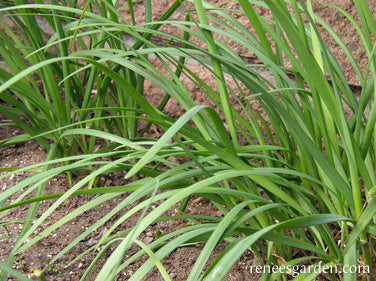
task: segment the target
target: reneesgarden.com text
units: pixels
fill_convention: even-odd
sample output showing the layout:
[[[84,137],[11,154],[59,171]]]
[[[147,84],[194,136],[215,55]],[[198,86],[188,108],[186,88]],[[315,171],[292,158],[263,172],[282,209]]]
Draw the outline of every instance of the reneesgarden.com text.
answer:
[[[369,267],[365,265],[361,265],[355,266],[356,265],[346,266],[348,265],[340,266],[322,264],[322,262],[312,265],[308,266],[302,265],[280,265],[282,266],[274,265],[260,265],[254,266],[253,264],[250,268],[250,273],[258,273],[256,274],[267,273],[271,274],[274,273],[285,273],[293,277],[297,277],[301,274],[308,273],[331,273],[335,274],[348,273],[355,273],[363,275],[365,274],[369,274]]]

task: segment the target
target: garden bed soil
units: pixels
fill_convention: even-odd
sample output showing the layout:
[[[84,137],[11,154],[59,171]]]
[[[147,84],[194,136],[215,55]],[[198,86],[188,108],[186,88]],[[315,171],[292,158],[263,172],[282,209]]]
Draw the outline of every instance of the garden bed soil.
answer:
[[[92,246],[100,239],[103,234],[121,214],[110,220],[101,228],[96,230],[51,266],[49,261],[88,227],[97,221],[114,208],[123,200],[126,194],[122,195],[99,206],[70,221],[47,237],[38,242],[29,249],[19,255],[13,267],[33,280],[37,280],[34,274],[34,270],[43,270],[47,280],[79,280],[82,275],[98,252],[88,254],[73,264],[69,265],[72,260]],[[47,152],[37,142],[29,142],[0,149],[0,167],[23,167],[44,161]],[[164,267],[172,280],[186,280],[204,245],[182,247],[174,251],[163,260]],[[225,280],[244,280],[251,281],[260,279],[258,274],[250,274],[250,266],[258,266],[251,252],[246,252],[227,275]],[[0,263],[5,263],[8,256],[22,228],[22,223],[13,223],[0,228]],[[50,216],[34,234],[35,235],[91,199],[86,196],[76,196],[68,199]],[[159,223],[147,229],[139,239],[146,244],[151,243],[155,238],[157,232],[161,231],[166,234],[186,226],[186,221],[179,220]],[[193,197],[186,210],[187,214],[198,214],[216,216],[222,215],[211,203],[200,197]],[[69,190],[67,175],[59,175],[49,182],[46,189],[46,194],[60,193]],[[108,176],[99,178],[99,186],[103,187],[125,185],[124,173],[116,173]],[[26,218],[28,207],[22,207],[11,210],[1,222],[21,222]],[[0,179],[0,188],[4,190],[16,184],[26,177],[29,173],[20,173],[8,178]],[[146,259],[144,258],[127,267],[115,280],[128,280]],[[114,248],[113,246],[100,260],[87,280],[93,280]],[[123,230],[136,224],[140,215],[138,214],[119,226],[117,230]],[[0,140],[20,132],[16,130],[0,128]],[[157,269],[153,269],[144,280],[164,280]],[[53,200],[41,204],[37,217],[44,213],[52,205]],[[223,242],[212,255],[211,262],[227,246]],[[126,258],[140,250],[136,246],[132,246],[125,256]],[[165,215],[172,216],[179,214],[178,205]],[[150,206],[154,209],[158,204]],[[10,277],[6,280],[15,280]]]

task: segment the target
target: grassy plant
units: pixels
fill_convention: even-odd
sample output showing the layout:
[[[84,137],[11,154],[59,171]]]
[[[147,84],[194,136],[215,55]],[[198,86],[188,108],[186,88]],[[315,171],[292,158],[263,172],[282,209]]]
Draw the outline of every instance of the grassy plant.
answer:
[[[362,258],[372,273],[372,262],[374,255],[370,242],[374,236],[374,200],[370,192],[375,184],[374,140],[373,133],[375,123],[373,102],[374,96],[374,47],[372,43],[376,25],[366,1],[354,1],[360,20],[360,25],[340,8],[332,7],[345,15],[358,31],[369,60],[366,72],[362,74],[356,61],[344,43],[325,22],[313,14],[310,1],[306,6],[300,1],[264,1],[274,17],[270,22],[256,14],[249,1],[238,1],[255,30],[257,38],[223,10],[217,10],[209,4],[196,6],[198,11],[207,9],[218,15],[219,19],[205,13],[206,17],[217,23],[221,28],[208,27],[206,19],[200,19],[202,28],[205,32],[218,33],[240,44],[251,52],[255,53],[275,78],[275,85],[271,85],[254,78],[254,74],[232,51],[225,48],[221,42],[207,41],[211,49],[216,48],[219,55],[215,52],[210,53],[215,72],[219,60],[225,72],[247,87],[251,93],[255,94],[267,113],[278,142],[285,150],[282,155],[286,164],[299,172],[310,175],[322,183],[318,186],[301,180],[300,185],[308,192],[315,195],[312,199],[305,195],[301,198],[295,191],[289,194],[299,202],[307,200],[312,205],[307,210],[313,212],[337,214],[352,219],[353,223],[345,222],[340,223],[339,241],[335,241],[331,234],[336,230],[324,227],[318,230],[314,235],[316,245],[329,251],[335,263],[349,267],[358,265],[358,260]],[[353,66],[363,87],[359,101],[349,86],[336,60],[322,40],[317,29],[317,22],[325,27],[344,50]],[[344,274],[345,280],[356,280],[356,273]],[[285,74],[286,69],[294,73],[294,80]],[[283,200],[280,196],[269,194],[272,199]],[[367,106],[371,114],[364,113]],[[260,143],[265,143],[266,139],[259,139]],[[305,23],[302,14],[307,18]],[[273,41],[274,50],[270,47]],[[239,125],[244,123],[239,119]]]
[[[120,115],[157,124],[166,131],[159,140],[135,140],[126,135],[115,136],[110,128],[105,133],[96,126],[92,129],[67,127],[58,137],[51,153],[66,139],[80,135],[89,136],[93,139],[100,137],[115,143],[111,150],[48,161],[25,169],[36,169],[44,165],[44,171],[26,179],[0,194],[0,202],[4,203],[12,197],[14,203],[0,207],[2,218],[10,208],[55,199],[50,208],[21,234],[5,268],[10,268],[15,256],[79,215],[126,192],[131,193],[114,209],[88,228],[51,261],[56,261],[93,231],[125,208],[130,209],[118,218],[100,241],[88,251],[94,251],[102,247],[82,278],[86,277],[98,261],[112,246],[117,245],[97,276],[97,280],[113,279],[126,267],[145,255],[150,257],[130,279],[141,280],[155,265],[165,279],[170,279],[160,260],[180,246],[206,242],[187,280],[221,280],[241,255],[249,248],[262,263],[265,256],[265,265],[278,264],[276,257],[282,257],[290,267],[308,261],[312,262],[310,273],[300,274],[296,280],[313,280],[323,272],[325,266],[358,267],[358,260],[363,260],[371,272],[374,253],[370,245],[376,233],[374,218],[376,214],[374,141],[373,132],[376,119],[374,77],[375,69],[373,41],[376,25],[366,1],[354,1],[360,20],[360,25],[341,9],[334,8],[347,16],[358,31],[370,60],[366,73],[362,73],[347,47],[328,25],[313,13],[310,1],[274,1],[254,2],[239,0],[240,6],[254,28],[254,34],[232,16],[233,11],[197,0],[188,21],[162,23],[178,26],[187,36],[180,37],[160,32],[152,25],[132,27],[133,33],[147,48],[123,49],[118,46],[73,52],[63,60],[86,62],[78,67],[77,72],[96,71],[103,76],[102,80],[116,84],[119,92],[126,92],[135,104],[132,111]],[[119,69],[123,69],[153,82],[183,106],[187,112],[179,119],[173,120],[151,105]],[[359,100],[353,93],[336,60],[322,40],[316,24],[323,25],[344,50],[363,86]],[[99,167],[64,193],[45,196],[41,190],[46,181],[58,174],[94,166]],[[36,238],[29,237],[69,197],[84,194],[99,194],[70,214],[46,228]],[[161,221],[185,218],[193,225],[158,237],[147,247],[138,238],[148,227]],[[236,42],[258,57],[274,78],[275,82],[267,81],[223,42],[217,36]],[[142,178],[123,186],[107,188],[81,189],[97,176],[126,169],[126,180],[137,174]],[[223,213],[223,218],[184,214],[186,207],[193,193],[209,200]],[[180,71],[193,80],[218,108],[219,114],[211,108],[196,105],[180,81]],[[185,58],[195,59],[215,75],[218,87],[218,93],[182,63]],[[147,41],[147,35],[152,33],[183,43],[183,48],[157,47]],[[157,53],[171,77],[165,77],[145,59],[151,53]],[[135,226],[122,232],[114,232],[117,227],[137,212],[142,212],[141,218]],[[213,263],[205,267],[214,249],[223,241],[228,242],[227,247]],[[270,21],[256,14],[252,5],[260,5],[270,10],[273,17]],[[251,99],[257,99],[267,114],[267,119],[252,111]],[[329,275],[332,279],[357,280],[356,272]],[[182,215],[169,218],[160,217],[178,203]],[[286,272],[263,274],[262,280],[287,279]],[[124,31],[129,26],[110,22],[106,32]],[[125,254],[133,244],[141,245],[141,250],[124,261]],[[170,155],[189,159],[185,164],[178,165],[169,160]],[[307,255],[297,259],[293,257],[292,248],[307,250]],[[232,95],[244,112],[238,112],[230,101]],[[201,39],[203,46],[194,45],[188,38]],[[26,200],[25,196],[34,190],[39,190],[34,198]],[[248,139],[249,145],[239,146],[238,138]],[[88,22],[85,28],[96,27],[104,24]],[[1,90],[13,85],[16,78],[5,83]],[[33,68],[22,71],[23,78],[32,73]],[[17,199],[13,198],[18,191],[27,190]],[[62,162],[68,165],[53,168],[53,164]],[[235,89],[229,86],[228,79],[234,81]],[[103,120],[97,114],[93,122]],[[363,279],[373,279],[370,273]],[[136,34],[147,31],[143,37]],[[112,157],[114,161],[100,160]],[[368,106],[370,114],[364,114]],[[227,121],[226,128],[221,117]],[[117,123],[108,123],[109,128]]]
[[[20,128],[25,131],[24,135],[2,140],[1,145],[7,145],[34,139],[38,140],[46,149],[50,149],[52,143],[47,140],[57,141],[65,128],[69,127],[100,129],[132,139],[138,136],[137,127],[137,105],[124,88],[112,84],[108,76],[95,67],[82,68],[88,63],[69,55],[79,50],[83,52],[111,48],[127,53],[130,64],[132,59],[132,51],[147,47],[145,43],[152,33],[141,34],[143,28],[135,28],[133,2],[128,0],[128,7],[132,21],[128,22],[119,12],[122,7],[109,1],[88,1],[85,7],[78,7],[75,0],[65,7],[59,6],[55,0],[48,5],[36,0],[36,4],[31,5],[26,1],[17,1],[12,5],[6,1],[0,13],[13,22],[16,32],[1,19],[2,28],[0,32],[2,40],[0,54],[8,70],[0,69],[1,93],[0,98],[13,108],[2,106],[1,113],[8,117],[14,123],[4,123],[3,126],[12,126]],[[108,61],[108,66],[118,73],[130,86],[142,94],[145,78],[131,69]],[[61,144],[57,152],[62,156],[67,156],[72,148],[74,154],[78,145],[84,153],[92,153],[95,139],[89,141],[75,136]],[[150,24],[152,14],[150,1],[146,1],[145,10],[145,23],[149,25],[149,30],[157,30],[161,25],[157,23]],[[180,4],[177,0],[161,17],[161,21],[168,19]],[[37,17],[43,19],[44,25],[37,23]],[[108,120],[104,116],[118,116]],[[46,26],[51,29],[50,34],[45,30]],[[142,55],[144,60],[147,60],[147,53]]]

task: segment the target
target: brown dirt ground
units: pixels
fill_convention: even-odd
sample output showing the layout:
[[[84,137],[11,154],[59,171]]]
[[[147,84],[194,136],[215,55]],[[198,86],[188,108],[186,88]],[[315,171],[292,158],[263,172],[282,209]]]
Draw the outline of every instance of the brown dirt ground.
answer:
[[[95,253],[90,253],[71,265],[67,266],[72,260],[85,251],[98,240],[103,230],[109,229],[121,214],[111,219],[101,228],[96,230],[54,264],[50,266],[47,262],[62,249],[75,239],[84,230],[118,205],[124,198],[126,194],[120,196],[86,212],[77,218],[72,220],[60,228],[51,235],[43,239],[17,257],[14,268],[23,273],[33,280],[37,280],[33,273],[35,269],[43,269],[48,280],[79,280],[82,275],[95,256]],[[41,162],[45,159],[46,151],[37,143],[31,142],[0,149],[0,167],[22,167]],[[163,264],[172,280],[185,280],[204,245],[197,245],[180,248],[174,251],[163,260]],[[0,229],[0,262],[5,263],[22,227],[22,223],[14,223]],[[257,265],[251,252],[246,252],[228,274],[225,280],[258,280],[259,276],[255,275],[250,276],[249,269],[251,265]],[[86,202],[89,198],[85,196],[71,197],[63,203],[43,224],[43,228],[46,228]],[[186,226],[186,222],[180,221],[161,222],[149,228],[140,237],[141,241],[147,244],[151,243],[155,237],[157,232],[161,231],[166,234]],[[186,211],[187,214],[197,214],[217,216],[221,215],[213,204],[200,197],[193,197]],[[49,182],[46,189],[46,194],[52,194],[66,191],[70,188],[66,175],[59,175]],[[103,187],[125,185],[124,173],[116,173],[99,179],[99,186]],[[26,218],[28,207],[21,207],[10,211],[1,221],[4,222],[21,221]],[[14,176],[0,180],[0,186],[3,191],[9,186],[13,186],[26,177],[29,173],[21,173]],[[141,259],[127,268],[115,280],[127,280],[139,267],[146,259]],[[119,226],[118,230],[123,230],[136,224],[140,215],[138,213]],[[102,258],[89,276],[87,280],[93,280],[113,248],[109,252]],[[144,280],[164,280],[157,269],[153,269]],[[0,128],[0,139],[19,133],[17,130]],[[41,204],[37,218],[52,205],[53,201],[49,201]],[[211,262],[227,246],[223,242],[212,255]],[[165,215],[172,216],[178,214],[178,205]],[[135,253],[138,249],[135,245],[127,252],[126,258]],[[42,229],[39,229],[33,234],[37,235]],[[14,280],[10,276],[7,280]],[[152,208],[158,207],[156,203]]]
[[[63,226],[52,235],[40,241],[30,249],[22,253],[18,257],[14,267],[32,279],[36,279],[33,273],[33,269],[44,269],[48,280],[78,280],[93,258],[95,254],[89,254],[72,265],[62,268],[90,246],[90,239],[97,239],[103,230],[110,227],[116,218],[111,219],[102,229],[95,230],[87,240],[83,241],[57,262],[49,268],[48,261],[82,232],[89,225],[101,218],[103,214],[114,208],[123,199],[119,196],[102,206],[93,209]],[[42,162],[46,156],[46,151],[36,143],[32,142],[23,144],[0,148],[0,167],[20,167]],[[364,51],[358,43],[359,39],[355,31],[347,22],[342,15],[331,8],[315,5],[315,11],[329,23],[342,37],[351,50],[360,65],[365,66],[367,59]],[[201,245],[179,248],[164,259],[163,263],[172,280],[186,280],[193,265],[203,246]],[[250,274],[250,266],[258,265],[251,252],[246,252],[227,275],[225,280],[245,280],[249,281],[258,280],[260,276]],[[23,224],[12,224],[6,227],[0,228],[0,263],[5,262]],[[42,227],[47,227],[85,202],[88,198],[82,196],[68,199],[45,223]],[[340,62],[346,76],[352,85],[359,86],[359,81],[355,78],[350,63],[343,58],[342,50],[324,34],[324,39]],[[185,223],[173,222],[164,222],[151,227],[140,237],[145,243],[149,243],[155,236],[157,231],[162,230],[164,234],[183,227]],[[188,211],[200,214],[213,215],[220,215],[217,210],[211,203],[199,198],[193,198],[188,207]],[[48,194],[66,191],[70,188],[66,176],[62,175],[50,181],[46,190]],[[117,173],[109,176],[100,178],[99,185],[104,187],[121,185],[125,185],[124,174]],[[195,101],[199,104],[213,105],[200,92],[196,86],[186,80],[184,82]],[[158,104],[162,98],[162,91],[147,81],[145,92],[151,103]],[[19,208],[11,211],[2,221],[19,221],[25,218],[28,208]],[[14,185],[26,177],[26,173],[0,180],[0,187],[3,191],[8,187]],[[183,111],[176,101],[171,100],[166,109],[166,114],[175,118],[179,117]],[[339,6],[355,16],[355,9],[351,1],[339,0],[328,1],[323,1]],[[173,1],[170,0],[153,1],[153,10],[156,16],[166,9]],[[130,265],[116,280],[127,280],[143,261]],[[237,50],[240,55],[256,64],[257,59],[237,46],[235,42],[229,42],[229,46]],[[0,140],[10,136],[22,133],[18,130],[4,127],[0,127]],[[193,64],[194,71],[200,74],[205,81],[213,81],[211,75],[198,66]],[[100,261],[87,280],[93,280],[105,261],[106,255]],[[144,280],[162,280],[161,275],[154,269]],[[119,228],[124,229],[135,224],[137,220],[136,216],[122,224]],[[46,202],[41,205],[38,215],[42,214],[53,202]],[[182,19],[185,11],[180,9],[172,19]],[[159,136],[158,128],[150,128],[149,134],[155,137]],[[226,245],[222,243],[215,252],[211,260],[223,250]],[[138,4],[139,6],[137,19],[142,20],[142,0]],[[368,1],[373,11],[376,7],[376,0]],[[168,215],[178,214],[177,207],[169,211]],[[134,253],[138,249],[134,246],[127,255]],[[253,104],[254,110],[260,111],[258,104]],[[227,0],[213,1],[221,5]],[[230,8],[236,8],[236,4],[230,3]],[[259,9],[260,14],[268,16],[265,12]],[[171,32],[175,31],[170,27],[166,27]],[[238,20],[246,22],[245,17]],[[159,62],[153,61],[156,66]],[[126,17],[128,12],[124,11]]]

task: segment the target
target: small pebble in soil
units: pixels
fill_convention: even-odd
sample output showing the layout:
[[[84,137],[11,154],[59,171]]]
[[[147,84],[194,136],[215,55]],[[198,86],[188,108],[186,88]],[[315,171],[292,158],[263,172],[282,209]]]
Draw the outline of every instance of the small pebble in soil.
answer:
[[[92,238],[90,239],[86,242],[86,246],[89,247],[91,247],[95,245],[95,244],[99,241],[93,238]]]
[[[143,241],[143,243],[147,245],[151,243],[153,241],[153,237],[147,237],[149,236],[145,237],[144,237],[142,241]]]

